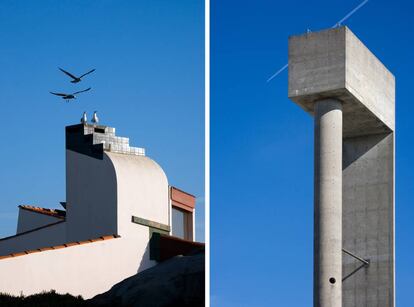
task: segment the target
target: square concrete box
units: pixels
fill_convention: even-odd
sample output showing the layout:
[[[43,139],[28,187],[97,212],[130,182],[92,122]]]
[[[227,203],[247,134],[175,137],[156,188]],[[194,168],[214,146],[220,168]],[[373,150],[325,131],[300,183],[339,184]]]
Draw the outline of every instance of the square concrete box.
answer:
[[[326,98],[334,98],[343,102],[344,122],[344,137],[360,135],[367,135],[394,131],[395,121],[394,107],[395,101],[395,78],[387,69],[353,33],[346,27],[332,29],[289,37],[289,85],[288,94],[289,98],[298,104],[307,112],[313,114],[313,106],[315,101]]]

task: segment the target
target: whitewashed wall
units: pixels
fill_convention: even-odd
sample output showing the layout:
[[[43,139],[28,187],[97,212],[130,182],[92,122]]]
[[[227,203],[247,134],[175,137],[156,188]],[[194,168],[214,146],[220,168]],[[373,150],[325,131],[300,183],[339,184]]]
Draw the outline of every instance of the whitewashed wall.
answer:
[[[7,239],[0,240],[0,256],[39,248],[62,244],[67,242],[66,237],[66,222],[59,222],[57,224],[31,232],[16,236]],[[0,274],[2,273],[0,270]],[[0,290],[1,293],[1,287]]]
[[[121,236],[128,233],[133,232],[137,224],[131,223],[131,217],[135,216],[170,226],[169,219],[169,200],[168,181],[166,176],[161,167],[154,161],[148,157],[111,153],[106,153],[111,160],[115,168],[117,184],[118,214],[118,232]]]
[[[147,268],[152,265],[147,256],[144,242],[148,242],[148,229],[143,229],[134,236],[127,238],[118,238],[59,249],[35,253],[13,258],[0,259],[0,291],[16,295],[28,295],[54,289],[59,293],[69,293],[73,295],[81,295],[86,299],[109,290],[113,285],[122,280],[137,273],[137,271]]]
[[[105,153],[103,160],[96,159],[70,150],[66,150],[66,192],[67,212],[66,219],[68,224],[67,229],[67,238],[69,242],[84,240],[101,236],[117,233],[117,183],[115,174],[115,170],[111,161]]]

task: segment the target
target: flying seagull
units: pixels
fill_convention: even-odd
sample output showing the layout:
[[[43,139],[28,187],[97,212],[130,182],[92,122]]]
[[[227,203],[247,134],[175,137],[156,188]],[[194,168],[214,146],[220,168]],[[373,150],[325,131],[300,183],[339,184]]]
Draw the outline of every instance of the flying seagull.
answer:
[[[76,98],[75,94],[76,95],[83,92],[89,91],[92,88],[90,87],[86,89],[81,91],[75,92],[71,94],[61,93],[49,92],[54,95],[61,96],[62,98],[63,99],[69,101],[71,99],[76,99]]]
[[[70,73],[59,67],[59,71],[60,70],[67,75],[73,79],[73,80],[69,82],[73,83],[77,83],[80,82],[82,77],[86,76],[86,75],[91,73],[95,71],[95,69],[93,69],[88,72],[84,74],[79,77],[77,77]]]

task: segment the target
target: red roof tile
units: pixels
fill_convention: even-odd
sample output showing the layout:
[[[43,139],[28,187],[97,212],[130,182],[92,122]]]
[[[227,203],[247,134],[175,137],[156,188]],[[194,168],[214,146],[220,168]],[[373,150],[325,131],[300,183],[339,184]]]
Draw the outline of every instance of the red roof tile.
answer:
[[[57,209],[51,209],[38,207],[34,206],[26,205],[20,205],[19,208],[33,212],[51,216],[57,218],[61,219],[65,219],[66,215],[66,211]]]
[[[97,238],[91,239],[83,241],[79,241],[66,243],[62,245],[58,245],[49,247],[45,247],[37,249],[24,251],[22,252],[14,253],[6,255],[0,256],[0,260],[4,259],[17,257],[27,255],[33,253],[59,249],[74,246],[100,241],[112,239],[121,237],[118,235],[106,235],[108,236],[104,236]]]

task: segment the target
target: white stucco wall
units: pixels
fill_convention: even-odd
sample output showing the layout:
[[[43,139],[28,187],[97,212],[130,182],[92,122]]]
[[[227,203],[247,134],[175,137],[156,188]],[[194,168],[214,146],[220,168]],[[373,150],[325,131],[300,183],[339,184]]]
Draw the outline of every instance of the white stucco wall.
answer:
[[[67,212],[66,216],[67,224],[67,238],[68,242],[84,240],[110,234],[117,234],[117,185],[114,166],[108,156],[104,154],[104,160],[96,159],[70,150],[66,150],[66,192]]]
[[[167,225],[170,225],[169,220],[169,200],[168,181],[166,176],[161,167],[154,161],[148,157],[111,153],[105,153],[111,160],[114,166],[116,175],[117,185],[118,215],[118,233],[122,236],[135,231],[137,224],[131,222],[132,215],[138,217]]]
[[[13,258],[0,259],[0,291],[16,295],[28,295],[54,289],[59,293],[70,293],[74,295],[81,295],[86,299],[108,290],[116,283],[137,273],[137,271],[148,267],[147,255],[142,253],[142,243],[148,241],[148,229],[128,238],[119,238],[85,244],[54,250],[45,251]]]
[[[17,233],[21,233],[27,231],[43,226],[57,222],[63,220],[61,219],[47,215],[29,211],[21,208],[19,208],[19,212],[17,229]]]
[[[31,232],[3,239],[0,240],[0,256],[39,248],[62,244],[67,242],[66,237],[66,223],[63,221],[58,223],[51,226],[47,227]],[[0,269],[0,275],[2,275],[2,271]],[[1,293],[1,287],[0,290]]]

